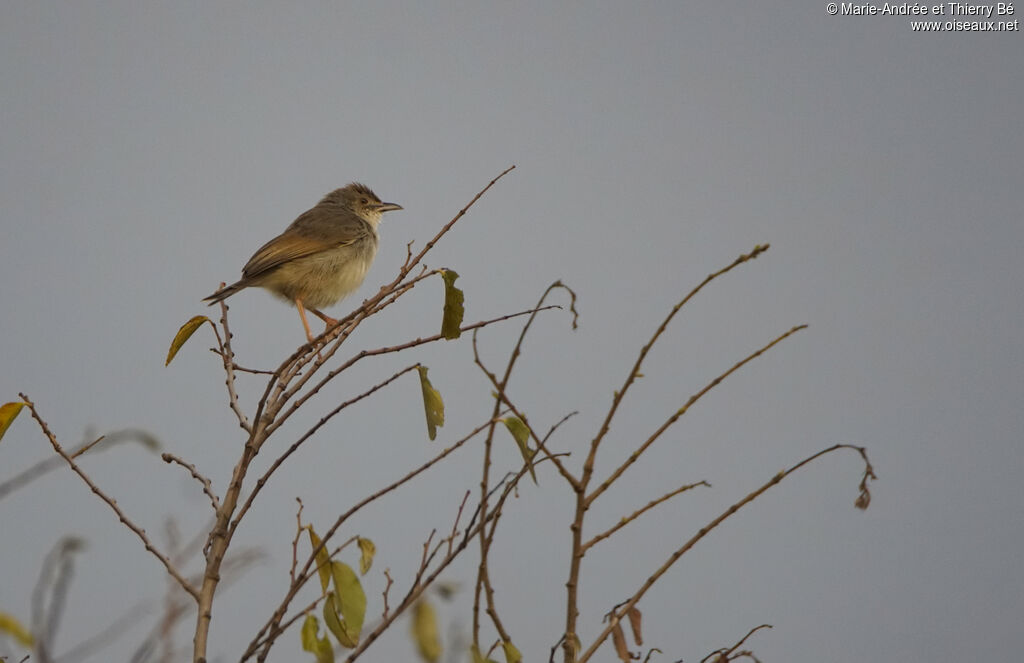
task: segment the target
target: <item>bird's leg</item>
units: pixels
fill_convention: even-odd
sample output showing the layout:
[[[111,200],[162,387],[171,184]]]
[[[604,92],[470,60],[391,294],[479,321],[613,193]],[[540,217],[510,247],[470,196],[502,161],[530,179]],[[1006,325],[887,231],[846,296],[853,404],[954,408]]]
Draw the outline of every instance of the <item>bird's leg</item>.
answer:
[[[305,309],[300,298],[295,298],[295,303],[305,330],[306,335],[309,342],[313,343],[313,337],[305,313]],[[314,309],[309,309],[320,316],[319,312]]]
[[[325,322],[326,328],[325,330],[338,323],[338,320],[330,317],[318,310],[313,308],[309,308],[309,310]]]

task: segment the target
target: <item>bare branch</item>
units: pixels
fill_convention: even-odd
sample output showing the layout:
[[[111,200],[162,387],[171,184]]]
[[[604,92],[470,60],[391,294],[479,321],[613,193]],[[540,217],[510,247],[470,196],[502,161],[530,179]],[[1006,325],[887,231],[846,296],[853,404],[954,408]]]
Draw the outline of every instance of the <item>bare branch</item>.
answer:
[[[383,610],[382,619],[387,619],[389,611],[389,606],[388,601],[389,591],[393,584],[393,580],[390,574],[390,569],[386,568],[383,572],[387,582],[385,587],[382,592],[383,598]]]
[[[546,440],[567,417],[554,426],[544,438],[540,438],[529,423],[526,415],[519,411],[507,395],[507,383],[508,375],[507,371],[503,382],[499,381],[494,374],[487,369],[480,356],[477,345],[477,335],[474,331],[472,338],[472,345],[475,363],[485,375],[495,389],[496,400],[495,407],[506,406],[526,427],[531,437],[537,445],[539,450],[543,451],[546,457],[550,458],[563,478],[575,489],[578,485],[578,480],[552,452],[546,447]]]
[[[717,650],[704,658],[700,663],[705,663],[714,656],[719,656],[718,661],[726,662],[742,656],[754,657],[748,652],[743,652],[735,653],[739,647],[756,632],[762,629],[769,629],[774,628],[769,624],[762,624],[750,630],[746,635],[730,648]]]
[[[458,449],[490,425],[487,421],[422,465],[352,506],[345,513],[341,514],[323,536],[319,547],[312,549],[307,560],[271,617],[257,633],[243,654],[242,661],[247,659],[287,627],[282,622],[289,605],[301,588],[313,575],[316,556],[346,520],[367,505],[400,487],[428,469]]]
[[[640,587],[618,612],[620,618],[638,603],[643,596],[668,570],[678,559],[715,528],[746,505],[754,501],[770,488],[806,465],[820,457],[840,449],[850,449],[858,452],[866,462],[865,477],[869,472],[873,477],[864,448],[846,444],[836,444],[804,459],[786,470],[781,471],[760,487],[731,506],[701,529],[682,546],[673,553]],[[601,632],[590,646],[578,660],[578,663],[586,663],[611,633],[612,626],[610,625]],[[865,485],[866,478],[861,485]]]
[[[64,466],[65,462],[61,457],[48,457],[30,467],[4,482],[0,484],[0,499],[51,471]],[[83,443],[68,451],[68,457],[75,459],[93,450],[97,452],[108,449],[116,442],[136,434],[147,443],[150,436],[143,431],[128,430],[126,431],[119,431],[110,435],[102,435],[92,441]]]
[[[297,400],[274,421],[268,428],[268,434],[280,427],[293,413],[330,381],[359,361],[368,357],[398,352],[422,345],[439,341],[446,340],[441,333],[423,338],[418,338],[397,345],[378,348],[371,350],[362,350],[335,369],[329,372],[305,394]],[[500,322],[525,315],[534,315],[539,311],[560,308],[556,306],[549,306],[538,309],[531,309],[465,325],[460,328],[463,332],[477,329]],[[287,391],[286,397],[293,395],[298,387],[303,385],[305,381],[301,381]],[[311,377],[312,372],[307,374],[304,378]]]
[[[108,496],[100,489],[65,451],[38,412],[33,402],[23,393],[18,394],[28,407],[34,418],[58,455],[62,457],[76,474],[88,485],[92,492],[102,499],[115,513],[121,522],[127,526],[141,541],[146,549],[159,560],[167,571],[179,584],[184,590],[198,601],[199,595],[198,591],[183,577],[166,556],[157,549],[149,539],[144,530],[129,519],[113,499]]]
[[[606,531],[596,535],[588,541],[582,544],[581,551],[584,553],[595,544],[602,540],[611,536],[617,531],[638,518],[646,512],[660,504],[665,502],[677,495],[699,486],[711,487],[711,485],[705,481],[701,481],[696,483],[684,485],[650,502],[646,505],[626,517],[624,517],[617,523]]]
[[[250,508],[256,497],[272,475],[298,448],[324,425],[345,408],[364,399],[397,379],[404,374],[416,369],[419,364],[415,364],[400,371],[355,397],[344,402],[334,408],[320,419],[313,427],[308,430],[274,461],[266,471],[257,481],[251,492],[231,524],[229,532],[229,536],[233,535],[240,522]]]
[[[212,506],[215,512],[219,509],[220,503],[218,498],[213,491],[211,480],[200,473],[195,466],[169,453],[164,452],[161,457],[164,461],[169,464],[175,463],[188,470],[193,477],[202,484],[204,492],[211,501]]]
[[[644,359],[678,312],[687,303],[706,285],[719,276],[726,273],[739,265],[754,259],[769,249],[769,244],[755,246],[750,253],[740,256],[729,265],[709,275],[674,306],[663,321],[655,331],[648,342],[642,348],[622,387],[615,393],[612,403],[600,428],[598,433],[591,443],[590,452],[584,464],[583,477],[584,484],[588,483],[592,471],[597,449],[610,428],[611,422],[617,412],[618,408],[630,387],[640,374]]]
[[[617,468],[591,493],[586,498],[586,505],[590,505],[616,481],[666,430],[688,411],[693,404],[732,374],[751,361],[766,352],[774,346],[795,333],[807,328],[807,325],[799,325],[786,332],[735,364],[729,369],[711,381],[700,390],[689,398],[685,405],[674,413]]]
[[[235,414],[241,428],[247,432],[252,433],[252,426],[241,407],[236,389],[236,383],[234,355],[231,345],[232,334],[228,324],[228,306],[225,300],[220,300],[221,315],[220,322],[224,332],[223,342],[216,325],[212,325],[216,336],[226,376],[225,384],[227,389],[230,408]]]

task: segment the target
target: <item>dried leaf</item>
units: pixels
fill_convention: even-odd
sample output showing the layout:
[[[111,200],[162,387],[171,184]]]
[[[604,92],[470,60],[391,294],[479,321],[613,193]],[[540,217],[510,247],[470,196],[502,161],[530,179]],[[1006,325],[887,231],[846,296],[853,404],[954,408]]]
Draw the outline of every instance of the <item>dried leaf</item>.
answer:
[[[375,544],[369,539],[358,537],[357,542],[361,552],[360,565],[360,572],[363,576],[370,570],[375,555],[376,549]]]
[[[431,384],[427,376],[428,368],[420,365],[418,368],[422,390],[428,433],[430,440],[436,439],[436,428],[444,426],[444,405],[440,394]]]
[[[536,451],[529,448],[529,439],[530,435],[529,430],[525,423],[516,417],[505,417],[502,421],[513,437],[518,446],[522,456],[528,468],[534,483],[537,484],[537,480],[532,461],[532,459]]]
[[[621,622],[616,622],[612,630],[613,644],[619,659],[625,663],[630,663],[632,660],[632,655],[628,648],[623,630],[621,626]]]
[[[203,323],[214,324],[208,317],[201,315],[196,315],[180,327],[172,342],[167,355],[165,366],[169,365],[177,353],[184,344]]]
[[[413,606],[412,623],[412,635],[421,658],[428,663],[435,663],[440,659],[442,652],[436,613],[432,605],[425,600],[420,600]]]
[[[319,622],[315,615],[309,614],[306,618],[301,629],[301,642],[303,650],[314,653],[317,663],[334,663],[334,652],[329,640],[325,635],[319,638],[319,633],[320,629]]]
[[[25,405],[23,402],[10,402],[0,406],[0,440],[2,438],[13,421]]]
[[[454,270],[442,269],[441,273],[445,287],[445,297],[441,333],[445,339],[457,339],[461,334],[461,326],[464,315],[464,293],[453,284],[459,276]]]
[[[637,646],[642,646],[643,642],[641,629],[642,613],[637,608],[633,607],[627,613],[634,640]]]

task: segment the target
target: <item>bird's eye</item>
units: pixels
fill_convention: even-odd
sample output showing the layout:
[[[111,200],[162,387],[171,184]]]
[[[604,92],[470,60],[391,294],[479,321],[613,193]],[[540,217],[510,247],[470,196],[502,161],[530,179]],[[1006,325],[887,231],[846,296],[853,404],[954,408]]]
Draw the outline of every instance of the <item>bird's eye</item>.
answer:
[[[360,199],[361,204],[366,205],[368,202],[367,197],[366,199],[365,197]]]

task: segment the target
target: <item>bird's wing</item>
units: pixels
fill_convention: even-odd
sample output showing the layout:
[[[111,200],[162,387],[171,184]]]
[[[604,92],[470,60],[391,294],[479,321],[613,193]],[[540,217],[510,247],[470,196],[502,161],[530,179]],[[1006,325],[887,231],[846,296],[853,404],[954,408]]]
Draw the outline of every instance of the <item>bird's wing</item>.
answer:
[[[282,234],[266,243],[253,255],[243,268],[243,276],[247,279],[258,277],[271,271],[287,262],[351,244],[365,236],[368,231],[366,225],[358,222],[333,222],[329,239],[322,238],[323,232],[314,232],[312,226],[316,219],[308,212],[302,215]]]

